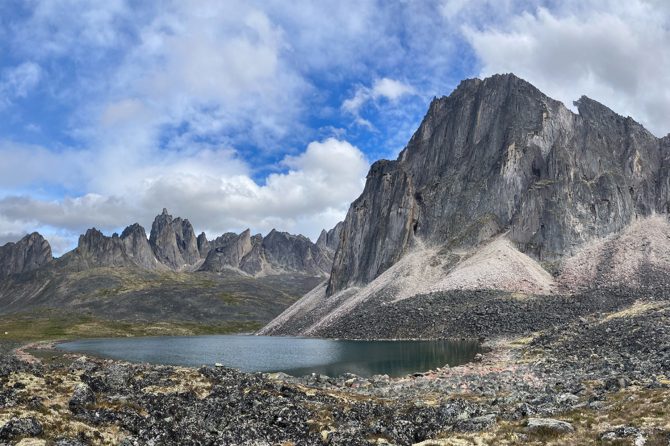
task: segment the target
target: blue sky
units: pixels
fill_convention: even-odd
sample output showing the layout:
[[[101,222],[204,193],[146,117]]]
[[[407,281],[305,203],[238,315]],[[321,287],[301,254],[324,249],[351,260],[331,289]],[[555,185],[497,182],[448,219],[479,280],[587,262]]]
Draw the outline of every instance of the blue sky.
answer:
[[[0,243],[14,240],[37,229],[49,239],[57,255],[74,246],[78,235],[92,225],[110,233],[136,221],[149,228],[153,217],[164,207],[185,218],[212,237],[229,230],[251,229],[263,233],[274,227],[314,237],[343,218],[350,202],[361,192],[369,164],[378,158],[395,158],[418,125],[432,97],[449,94],[463,78],[513,71],[568,105],[584,93],[641,122],[660,137],[670,130],[669,6],[663,1],[467,1],[463,0],[371,1],[146,1],[10,0],[0,3]]]

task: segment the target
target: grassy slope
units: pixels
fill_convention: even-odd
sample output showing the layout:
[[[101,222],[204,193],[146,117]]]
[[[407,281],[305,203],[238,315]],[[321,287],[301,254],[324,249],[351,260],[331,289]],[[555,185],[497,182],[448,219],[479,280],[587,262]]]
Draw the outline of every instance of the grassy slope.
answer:
[[[176,334],[198,334],[254,331],[273,318],[319,282],[320,278],[298,275],[273,276],[260,278],[252,278],[236,274],[155,272],[126,268],[98,268],[81,271],[68,271],[56,268],[4,279],[0,284],[0,336],[5,340],[29,340],[77,337]]]

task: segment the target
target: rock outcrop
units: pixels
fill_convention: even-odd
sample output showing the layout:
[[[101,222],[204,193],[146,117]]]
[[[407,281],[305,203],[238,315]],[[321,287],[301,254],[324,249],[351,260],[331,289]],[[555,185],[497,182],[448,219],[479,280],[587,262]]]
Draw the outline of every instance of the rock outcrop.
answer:
[[[336,226],[326,232],[325,228],[321,233],[316,243],[319,248],[324,249],[330,250],[334,253],[336,251],[339,244],[343,226],[343,222],[338,222]]]
[[[10,242],[0,247],[0,276],[3,276],[35,270],[49,263],[53,260],[51,248],[48,242],[38,233],[35,232],[24,237],[16,243]]]
[[[450,96],[433,100],[420,127],[396,161],[378,161],[371,167],[363,194],[352,204],[345,220],[328,287],[329,295],[351,286],[369,283],[401,258],[413,245],[416,239],[453,250],[471,248],[497,234],[504,233],[523,252],[540,261],[557,261],[569,255],[586,242],[621,230],[637,218],[668,210],[668,141],[658,139],[629,117],[622,117],[586,96],[575,102],[580,114],[574,114],[561,103],[546,96],[529,83],[510,74],[463,81]]]
[[[200,269],[204,271],[222,271],[228,269],[236,269],[251,275],[261,275],[278,274],[286,272],[299,272],[311,275],[326,276],[331,269],[333,250],[324,245],[320,246],[312,242],[306,237],[273,230],[264,238],[259,234],[252,236],[248,229],[238,235],[229,233],[218,238],[212,242],[213,247]]]
[[[310,274],[327,274],[331,267],[332,263],[332,258],[306,237],[301,235],[293,235],[286,232],[280,232],[273,229],[263,240],[261,246],[266,260],[271,269],[294,271],[306,271]]]
[[[124,229],[121,236],[115,233],[111,236],[106,236],[100,231],[95,228],[90,229],[80,236],[77,248],[73,251],[64,255],[61,263],[68,264],[78,264],[80,269],[100,267],[136,267],[149,270],[165,270],[169,268],[157,260],[148,241],[143,227],[136,223]]]
[[[92,267],[109,266],[113,267],[120,266],[129,266],[134,264],[126,252],[125,245],[116,232],[110,237],[105,235],[100,231],[95,228],[87,229],[86,233],[79,237],[78,246],[74,252],[83,261],[87,267]]]
[[[149,240],[151,246],[158,261],[168,266],[172,269],[181,269],[188,266],[196,264],[200,259],[201,255],[198,249],[198,243],[191,223],[178,217],[174,219],[168,212],[165,208],[161,214],[154,219]]]
[[[126,253],[133,263],[146,269],[162,269],[163,265],[160,264],[153,251],[150,245],[144,227],[136,223],[124,229],[120,237],[124,244]]]
[[[204,271],[222,271],[227,268],[231,268],[235,269],[239,268],[245,256],[250,253],[253,247],[249,228],[238,235],[231,233],[227,233],[216,239],[212,242],[213,247],[209,252],[204,263],[200,268]]]
[[[197,240],[197,245],[199,253],[201,258],[206,258],[206,257],[209,252],[211,248],[211,245],[207,238],[206,233],[202,232],[198,235]]]
[[[267,334],[350,337],[346,320],[356,319],[356,324],[375,323],[370,315],[377,309],[402,305],[413,309],[412,297],[437,293],[466,293],[492,290],[521,296],[577,293],[596,290],[631,290],[630,294],[667,289],[670,272],[670,219],[670,135],[660,140],[629,117],[624,118],[586,96],[577,101],[578,115],[518,77],[509,74],[463,81],[450,96],[433,100],[420,126],[396,161],[380,160],[371,166],[363,193],[352,204],[343,223],[328,284],[314,289],[259,332]],[[425,310],[417,298],[417,312]],[[322,246],[328,238],[327,233],[319,242]]]

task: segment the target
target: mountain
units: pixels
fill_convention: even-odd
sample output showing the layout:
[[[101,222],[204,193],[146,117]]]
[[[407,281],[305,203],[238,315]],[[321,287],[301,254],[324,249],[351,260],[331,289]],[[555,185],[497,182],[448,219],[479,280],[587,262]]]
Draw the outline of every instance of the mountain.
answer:
[[[48,264],[52,261],[52,252],[49,244],[39,233],[35,232],[24,237],[16,243],[8,243],[0,247],[0,277],[34,270]]]
[[[342,233],[342,229],[345,223],[341,222],[338,222],[336,226],[331,229],[327,231],[324,229],[317,240],[316,245],[322,249],[332,251],[333,253],[336,251],[339,244]]]
[[[313,275],[327,277],[332,265],[334,251],[325,245],[314,244],[306,237],[273,230],[264,238],[259,234],[251,237],[249,229],[239,235],[231,234],[226,234],[213,243],[218,246],[211,249],[200,269],[202,271],[223,271],[227,269],[236,269],[254,276],[278,274],[289,272],[302,272]]]
[[[612,276],[585,274],[569,279],[560,272],[572,263],[568,261],[596,243],[602,245],[595,269],[603,268],[613,244],[605,241],[629,230],[656,246],[656,250],[645,250],[628,265],[628,276],[656,270],[654,277],[664,284],[662,271],[670,275],[670,259],[654,252],[670,252],[670,227],[667,216],[670,211],[670,136],[659,139],[630,117],[621,117],[597,101],[584,97],[575,102],[577,114],[512,74],[463,81],[449,96],[433,100],[424,119],[396,161],[380,160],[371,166],[363,193],[353,202],[344,221],[329,282],[303,298],[265,329],[264,333],[321,335],[337,325],[339,319],[357,311],[421,294],[449,290],[496,289],[511,292],[548,294],[600,286],[650,284],[649,280],[611,282]]]
[[[105,235],[94,227],[80,235],[77,248],[53,260],[48,242],[37,233],[27,236],[20,241],[0,247],[0,317],[16,313],[41,315],[56,312],[70,324],[77,323],[87,330],[98,325],[143,324],[154,331],[156,322],[191,332],[225,331],[229,329],[255,329],[274,317],[299,297],[324,280],[331,268],[334,251],[329,246],[320,247],[307,238],[273,230],[267,236],[251,235],[249,229],[240,234],[226,233],[209,242],[204,233],[197,237],[190,222],[179,217],[173,218],[166,209],[154,219],[149,239],[143,227],[136,223],[125,228],[121,234]]]
[[[161,214],[155,218],[152,227],[149,240],[155,255],[159,262],[165,264],[172,269],[182,269],[190,265],[194,265],[201,257],[196,236],[191,223],[178,217],[174,219],[168,213],[167,209],[164,208]]]

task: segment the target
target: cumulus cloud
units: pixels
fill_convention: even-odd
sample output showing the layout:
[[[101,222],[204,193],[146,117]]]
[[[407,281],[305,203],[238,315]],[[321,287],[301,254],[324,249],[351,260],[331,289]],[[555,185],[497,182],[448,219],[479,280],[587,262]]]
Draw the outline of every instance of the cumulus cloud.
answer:
[[[25,62],[17,66],[4,70],[0,78],[0,95],[4,96],[6,101],[9,98],[19,98],[24,97],[37,86],[40,80],[42,73],[40,66],[33,62]]]
[[[181,157],[165,161],[156,169],[136,167],[136,171],[126,169],[123,185],[106,195],[93,193],[53,200],[43,200],[27,196],[10,196],[0,199],[0,215],[5,223],[0,229],[0,236],[11,239],[24,227],[43,228],[48,238],[55,237],[63,244],[76,240],[75,234],[93,226],[109,231],[119,230],[136,219],[148,229],[155,215],[168,203],[172,213],[190,219],[197,229],[206,231],[211,238],[225,231],[248,228],[265,233],[274,228],[302,233],[315,239],[321,229],[332,227],[344,217],[351,199],[361,193],[368,163],[361,151],[346,141],[331,138],[310,143],[302,154],[284,157],[281,164],[287,168],[287,172],[270,174],[262,185],[252,179],[242,167],[238,172],[217,168],[217,162],[232,161],[221,153],[199,151],[194,157]]]
[[[365,126],[372,127],[372,124],[360,115],[360,110],[368,102],[383,99],[393,102],[397,101],[404,96],[416,94],[416,90],[412,86],[400,81],[384,77],[380,79],[375,80],[371,87],[359,86],[354,93],[354,95],[343,102],[341,107],[345,111],[355,116],[358,123]]]
[[[481,75],[485,76],[499,72],[512,72],[526,79],[548,94],[572,107],[572,102],[584,94],[603,103],[623,115],[629,115],[646,125],[650,130],[660,136],[670,131],[667,118],[670,114],[670,14],[663,2],[634,0],[625,3],[608,1],[562,2],[559,6],[531,9],[510,17],[504,22],[482,27],[466,23],[464,33],[481,62]]]
[[[49,150],[39,145],[21,144],[6,140],[0,140],[0,190],[21,190],[47,184],[56,184],[62,187],[74,186],[82,181],[85,175],[86,167],[91,160],[90,154],[73,150],[65,150],[61,151]]]

